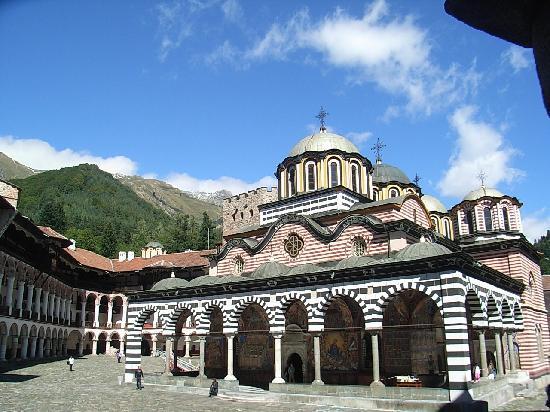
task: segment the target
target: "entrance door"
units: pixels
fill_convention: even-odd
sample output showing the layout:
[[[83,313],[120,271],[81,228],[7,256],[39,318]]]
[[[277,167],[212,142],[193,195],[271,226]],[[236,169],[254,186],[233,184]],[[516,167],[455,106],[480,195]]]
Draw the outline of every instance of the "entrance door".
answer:
[[[294,353],[289,356],[287,363],[287,366],[285,372],[288,383],[304,383],[303,363],[302,358],[296,353]]]

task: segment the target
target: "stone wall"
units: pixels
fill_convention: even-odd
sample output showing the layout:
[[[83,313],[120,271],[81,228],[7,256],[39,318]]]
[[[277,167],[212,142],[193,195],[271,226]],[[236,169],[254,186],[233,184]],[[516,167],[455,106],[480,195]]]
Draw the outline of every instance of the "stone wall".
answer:
[[[223,200],[222,210],[223,222],[223,236],[227,236],[239,232],[241,229],[252,226],[259,226],[260,220],[259,206],[268,203],[278,200],[278,193],[276,187],[268,188],[263,187],[228,198]]]
[[[17,205],[19,194],[19,190],[17,187],[10,184],[6,182],[0,180],[0,196],[4,197],[15,209]]]

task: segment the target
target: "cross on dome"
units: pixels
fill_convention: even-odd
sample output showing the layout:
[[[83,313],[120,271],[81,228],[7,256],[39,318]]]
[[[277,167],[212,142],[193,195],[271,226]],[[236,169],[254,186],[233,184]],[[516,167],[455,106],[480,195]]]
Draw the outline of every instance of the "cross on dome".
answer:
[[[322,131],[326,131],[325,120],[329,113],[324,110],[323,106],[321,106],[319,113],[315,117],[319,119],[320,121],[321,126],[320,129]]]
[[[422,178],[416,173],[414,178],[413,181],[418,188],[419,185],[420,180],[422,180]]]
[[[378,136],[376,144],[371,148],[376,154],[376,163],[378,164],[382,163],[381,153],[382,149],[386,147],[386,145],[382,142]]]
[[[485,180],[487,176],[485,172],[482,170],[480,170],[479,174],[477,176],[481,183],[481,187],[485,187]]]

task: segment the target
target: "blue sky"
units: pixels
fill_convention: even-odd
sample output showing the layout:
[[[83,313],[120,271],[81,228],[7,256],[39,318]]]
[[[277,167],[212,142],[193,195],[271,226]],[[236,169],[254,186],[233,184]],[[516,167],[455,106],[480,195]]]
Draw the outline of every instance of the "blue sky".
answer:
[[[83,162],[96,163],[107,171],[158,177],[186,190],[212,191],[225,188],[235,192],[274,183],[273,172],[295,143],[317,127],[315,116],[322,104],[329,111],[328,125],[332,130],[353,140],[368,158],[375,160],[370,148],[378,136],[386,143],[383,161],[401,167],[411,178],[418,172],[424,192],[438,197],[450,208],[468,191],[480,185],[475,176],[484,169],[489,184],[525,202],[522,210],[526,234],[532,238],[550,229],[550,213],[546,162],[550,148],[550,122],[543,108],[531,50],[516,47],[473,29],[445,14],[442,2],[342,1],[274,1],[210,0],[89,2],[29,0],[0,2],[0,150],[35,169],[52,169]]]

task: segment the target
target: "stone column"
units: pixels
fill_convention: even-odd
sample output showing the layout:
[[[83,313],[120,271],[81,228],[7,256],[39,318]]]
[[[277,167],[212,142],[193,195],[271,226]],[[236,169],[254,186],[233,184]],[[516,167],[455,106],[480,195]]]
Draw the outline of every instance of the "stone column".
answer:
[[[98,340],[97,338],[93,338],[92,343],[92,355],[97,355],[97,344]]]
[[[32,314],[31,309],[32,311],[33,297],[34,290],[34,286],[33,284],[29,284],[28,286],[27,295],[27,301],[25,310],[29,312],[29,316],[33,315]]]
[[[112,328],[112,319],[113,309],[113,305],[112,301],[110,301],[108,302],[107,321],[107,326],[108,328]],[[159,312],[155,311],[155,314]]]
[[[504,369],[502,351],[502,344],[501,337],[500,333],[495,331],[495,337],[496,353],[496,357],[498,374],[500,375],[504,375]]]
[[[86,299],[83,299],[81,302],[81,327],[85,327],[86,309]]]
[[[372,332],[371,337],[372,354],[373,374],[373,381],[370,386],[375,386],[382,387],[386,386],[380,381],[379,360],[379,351],[378,332]]]
[[[479,335],[480,354],[481,370],[481,376],[483,377],[487,377],[488,375],[488,370],[487,359],[485,337],[485,332],[484,330],[480,330],[478,331]]]
[[[43,320],[48,321],[48,313],[49,295],[49,291],[47,290],[43,290],[42,297],[43,304],[42,309]]]
[[[49,299],[48,312],[48,319],[52,321],[53,322],[54,313],[55,305],[55,301],[56,295],[52,293],[49,295]]]
[[[157,328],[158,324],[158,311],[155,311],[153,314],[153,319],[152,326],[153,328]]]
[[[37,314],[37,319],[39,322],[41,315],[41,300],[42,288],[38,287],[39,288],[36,288],[34,292],[35,298],[34,312]]]
[[[51,338],[45,338],[44,345],[44,355],[45,357],[49,357],[50,355],[50,348]]]
[[[109,337],[107,337],[106,341],[106,345],[105,354],[108,354],[110,352],[111,346],[111,341]]]
[[[98,299],[96,299],[95,306],[94,318],[93,327],[99,327],[99,318],[100,300]]]
[[[29,338],[28,336],[21,336],[21,347],[20,358],[23,359],[27,359],[27,355]]]
[[[55,338],[51,338],[49,342],[50,343],[49,347],[50,351],[50,356],[56,356],[57,344],[57,339]]]
[[[39,337],[38,340],[38,348],[37,357],[38,359],[42,359],[44,356],[44,339],[43,337]]]
[[[35,336],[31,336],[30,339],[30,359],[34,359],[36,358],[37,342],[37,337]]]
[[[19,346],[19,338],[16,336],[12,336],[11,356],[11,359],[16,359],[17,355],[17,351]]]
[[[59,324],[60,312],[61,302],[61,298],[60,296],[56,296],[55,301],[55,312],[53,316],[53,317],[57,319]]]
[[[171,368],[170,364],[172,356],[172,351],[173,337],[166,337],[166,354],[165,365],[165,369],[164,373],[167,375],[171,374]]]
[[[205,337],[200,335],[199,340],[199,348],[200,352],[199,357],[199,378],[206,378],[204,371],[205,365]]]
[[[8,336],[6,335],[0,335],[0,361],[4,361],[6,360],[6,356],[7,342]]]
[[[63,340],[62,352],[65,357],[67,354],[68,346],[67,348],[68,344],[68,340],[66,339]]]
[[[191,339],[189,335],[185,335],[185,353],[184,357],[186,358],[190,358],[190,353]]]
[[[233,350],[234,344],[233,342],[235,334],[228,334],[226,335],[227,339],[227,374],[224,380],[230,381],[234,381],[238,379],[234,376],[233,363]]]
[[[127,310],[127,302],[123,300],[122,311],[121,327],[123,330],[126,326]]]
[[[510,363],[510,368],[509,373],[515,373],[516,371],[516,362],[515,349],[513,343],[513,333],[510,331],[507,338],[508,349],[509,353]]]
[[[274,369],[275,367],[274,374],[275,376],[271,383],[281,384],[286,382],[282,377],[282,372],[281,349],[281,343],[282,333],[274,333],[273,336],[275,340],[275,356],[274,360],[275,362]]]
[[[60,322],[64,324],[66,317],[66,298],[62,298],[60,301],[59,316]]]
[[[5,304],[8,308],[8,314],[10,315],[12,314],[13,294],[13,287],[15,279],[16,278],[12,275],[8,275],[6,289],[6,297]]]
[[[312,383],[312,384],[319,385],[323,385],[324,383],[321,378],[321,368],[320,345],[320,334],[316,334],[315,336],[314,334],[314,355],[315,375],[315,379]]]
[[[16,315],[20,317],[22,316],[23,304],[24,294],[25,282],[23,281],[19,281],[18,284],[17,294],[16,309]]]
[[[83,355],[84,347],[84,339],[80,339],[82,340],[79,340],[78,351],[78,355],[81,356]]]
[[[158,339],[156,335],[153,335],[152,338],[152,348],[150,357],[151,356],[154,357],[157,350],[157,343]]]

